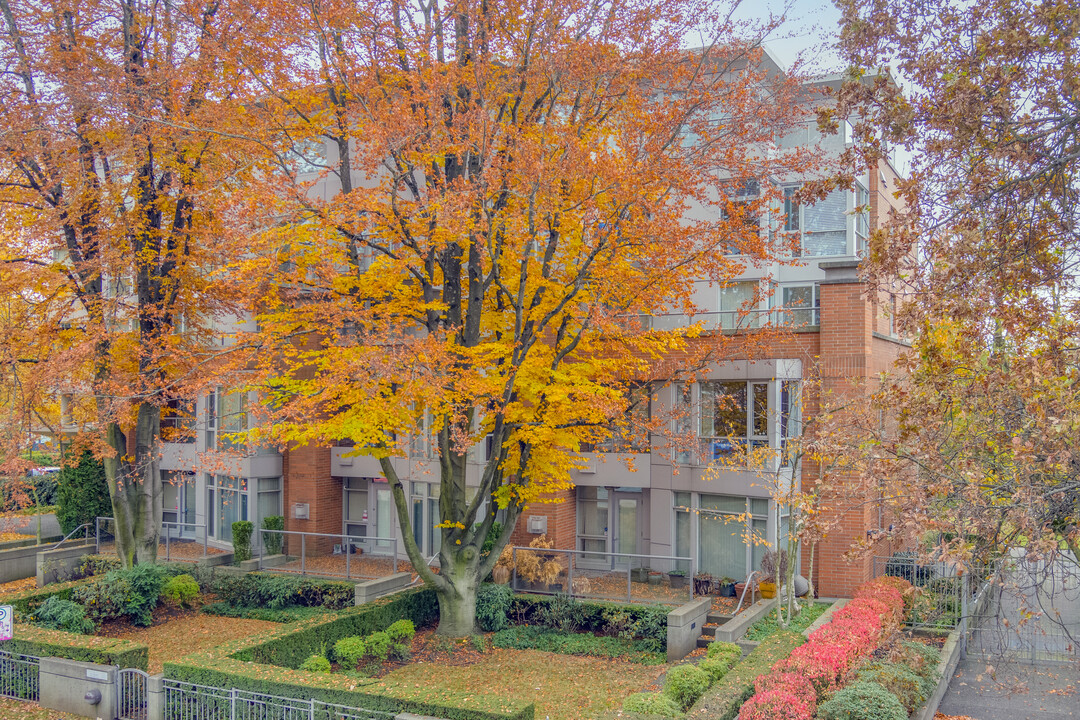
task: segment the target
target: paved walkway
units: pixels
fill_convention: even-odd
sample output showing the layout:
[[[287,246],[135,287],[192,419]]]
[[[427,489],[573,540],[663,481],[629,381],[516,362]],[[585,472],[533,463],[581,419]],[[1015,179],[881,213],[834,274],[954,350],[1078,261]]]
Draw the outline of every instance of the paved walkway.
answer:
[[[9,517],[0,517],[0,532],[18,532],[30,534],[35,534],[37,530],[37,516],[13,516]],[[54,514],[49,513],[41,516],[43,538],[61,535],[59,524]]]
[[[965,715],[980,720],[1063,720],[1080,718],[1080,653],[1073,638],[1080,638],[1080,581],[1075,563],[1059,561],[1049,568],[1018,559],[1004,588],[998,588],[983,618],[972,630],[968,644],[969,656],[959,664],[939,708],[946,715]]]

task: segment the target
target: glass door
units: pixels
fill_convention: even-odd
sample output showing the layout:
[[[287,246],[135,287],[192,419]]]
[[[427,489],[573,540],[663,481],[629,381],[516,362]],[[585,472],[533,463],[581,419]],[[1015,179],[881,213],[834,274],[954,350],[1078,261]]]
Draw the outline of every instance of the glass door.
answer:
[[[638,554],[638,536],[640,503],[638,495],[628,495],[617,493],[613,496],[615,500],[615,516],[613,526],[612,549],[613,553]],[[613,567],[620,568],[625,568],[630,559],[616,555],[613,559]]]

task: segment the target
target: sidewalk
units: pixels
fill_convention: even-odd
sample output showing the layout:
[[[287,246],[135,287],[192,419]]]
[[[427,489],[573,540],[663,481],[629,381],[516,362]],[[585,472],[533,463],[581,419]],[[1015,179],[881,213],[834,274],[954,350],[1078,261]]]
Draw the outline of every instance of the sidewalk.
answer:
[[[995,670],[996,679],[988,673],[986,661],[968,659],[959,664],[937,712],[947,715],[965,715],[980,720],[1075,720],[1080,717],[1080,667],[1074,665],[1042,666],[1009,664]]]

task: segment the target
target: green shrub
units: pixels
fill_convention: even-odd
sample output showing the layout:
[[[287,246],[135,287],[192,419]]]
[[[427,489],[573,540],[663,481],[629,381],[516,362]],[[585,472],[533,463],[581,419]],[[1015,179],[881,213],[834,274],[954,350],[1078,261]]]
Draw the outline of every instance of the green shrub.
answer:
[[[647,606],[595,601],[575,601],[582,614],[579,630],[652,641],[654,651],[662,652],[666,649],[667,631],[667,618],[670,608],[660,605]],[[547,614],[545,610],[555,599],[551,596],[527,595],[514,595],[509,616],[517,624],[543,624],[542,617]],[[604,616],[606,610],[610,619],[614,611],[627,616],[620,628],[613,627]]]
[[[570,633],[576,632],[585,622],[586,612],[580,601],[570,595],[560,592],[553,596],[550,602],[539,611],[538,618],[541,624],[554,629]]]
[[[263,532],[262,535],[265,554],[270,555],[281,554],[283,546],[284,535],[278,532]],[[284,516],[268,516],[262,519],[261,526],[263,530],[282,531],[285,526],[285,520]]]
[[[106,574],[110,571],[122,568],[120,560],[114,555],[91,554],[85,556],[80,559],[79,567],[77,572],[80,577],[88,577],[102,575]]]
[[[93,525],[96,517],[112,517],[113,513],[109,491],[102,462],[94,459],[91,453],[83,452],[76,463],[67,457],[57,477],[57,508],[56,515],[62,531],[66,535],[82,524]]]
[[[513,592],[509,586],[490,583],[483,583],[478,590],[476,605],[476,620],[479,627],[487,632],[496,632],[504,629],[509,625],[508,616],[513,601]]]
[[[325,673],[330,673],[332,668],[329,660],[322,655],[317,654],[313,654],[306,659],[301,665],[299,669],[307,671]]]
[[[625,712],[639,713],[671,718],[677,718],[683,715],[678,705],[670,698],[660,693],[637,693],[629,696],[624,700],[622,707]]]
[[[921,677],[905,664],[886,662],[871,662],[859,669],[856,676],[858,681],[877,683],[896,696],[909,714],[922,704],[933,691],[934,686],[928,679]]]
[[[91,634],[95,629],[95,623],[86,616],[86,610],[78,603],[53,596],[49,598],[30,616],[30,620],[41,627],[81,634]]]
[[[932,682],[936,682],[937,667],[940,661],[940,651],[933,646],[914,640],[908,640],[900,643],[894,650],[897,661],[906,665],[922,678]]]
[[[210,584],[200,583],[203,588],[209,588],[221,601],[237,607],[280,609],[291,607],[323,607],[327,609],[343,609],[355,605],[355,584],[269,573],[247,573],[240,575],[219,573],[214,575]]]
[[[847,686],[837,691],[827,700],[818,706],[818,720],[907,720],[908,714],[899,699],[884,687],[877,683],[860,681]]]
[[[113,576],[118,571],[110,571],[103,580],[80,586],[74,590],[73,599],[84,607],[89,618],[95,622],[99,623],[124,616],[128,597],[133,593],[130,583],[126,578]]]
[[[709,674],[712,683],[716,683],[725,676],[728,672],[742,657],[742,650],[737,644],[720,641],[714,641],[709,644],[706,657],[699,662],[698,666]]]
[[[170,573],[168,568],[152,564],[140,564],[128,569],[119,569],[108,572],[101,580],[81,587],[75,591],[73,598],[86,608],[88,616],[96,622],[127,616],[131,618],[133,623],[140,626],[149,626],[152,622],[152,610],[156,607],[164,585]]]
[[[233,559],[234,564],[238,564],[241,562],[251,559],[252,555],[251,544],[251,538],[254,530],[254,526],[252,522],[243,520],[233,522],[231,527],[232,533]]]
[[[754,683],[757,677],[768,672],[776,662],[787,657],[796,648],[807,641],[803,634],[781,629],[762,642],[744,658],[733,666],[729,672],[703,695],[693,707],[690,713],[691,717],[706,717],[710,720],[733,720],[744,702],[754,693]]]
[[[96,582],[92,579],[82,579],[73,581],[49,584],[43,588],[34,588],[17,593],[0,596],[0,604],[12,605],[17,616],[27,616],[40,606],[50,597],[56,597],[66,600],[74,600],[76,590]]]
[[[651,641],[633,640],[611,637],[599,637],[586,633],[567,633],[542,627],[528,626],[514,626],[498,632],[492,636],[493,647],[515,649],[533,649],[561,654],[594,656],[598,657],[619,658],[643,664],[661,664],[667,661],[663,653],[656,652]]]
[[[689,664],[674,666],[667,672],[663,690],[663,694],[668,697],[678,705],[680,709],[685,710],[692,706],[710,686],[710,679],[709,674],[697,666]]]
[[[415,635],[415,625],[410,619],[402,619],[394,622],[385,631],[392,642],[411,642]]]
[[[182,607],[190,607],[197,598],[200,591],[199,585],[190,574],[183,574],[171,578],[163,585],[162,594],[167,600]]]
[[[375,663],[381,664],[388,659],[392,643],[388,634],[384,631],[378,631],[371,634],[365,639],[365,643],[367,650],[367,656]]]
[[[345,669],[352,670],[356,669],[367,653],[367,647],[364,639],[358,636],[351,636],[337,641],[333,647],[335,657],[338,661]]]
[[[487,557],[492,551],[502,530],[503,524],[498,521],[494,521],[489,529],[481,548],[480,552],[482,557]]]

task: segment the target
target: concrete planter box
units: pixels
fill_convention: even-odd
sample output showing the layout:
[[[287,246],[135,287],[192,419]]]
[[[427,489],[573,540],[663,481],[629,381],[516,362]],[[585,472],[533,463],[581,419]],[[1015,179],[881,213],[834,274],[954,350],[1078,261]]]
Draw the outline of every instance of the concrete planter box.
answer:
[[[233,553],[226,553],[207,556],[199,559],[196,564],[205,567],[213,567],[229,565],[229,566],[233,565]]]
[[[36,537],[23,540],[14,540],[0,545],[0,584],[35,576],[37,568],[37,553],[51,549],[52,545],[44,543],[38,546]],[[54,543],[59,539],[49,539]],[[93,552],[92,546],[89,552]]]
[[[407,586],[411,579],[411,573],[405,572],[400,572],[390,575],[356,584],[355,589],[355,605],[362,605],[378,597],[392,593]]]
[[[768,600],[761,600],[748,607],[716,630],[715,640],[730,642],[734,643],[739,641],[745,634],[751,626],[773,609],[773,602]]]
[[[706,597],[694,600],[679,607],[668,614],[667,619],[667,662],[674,662],[680,660],[696,648],[698,639],[702,633],[701,627],[707,622],[707,617],[711,608],[712,598]]]
[[[803,636],[809,638],[809,635],[830,621],[834,612],[848,603],[847,599],[818,598],[813,602],[818,603],[833,603],[811,625],[801,632]],[[744,640],[739,640],[735,643],[746,653],[752,652],[760,643],[760,641]],[[769,603],[769,612],[774,612],[775,608],[771,604],[772,601],[765,601]],[[743,634],[750,629],[748,625],[743,631]]]

